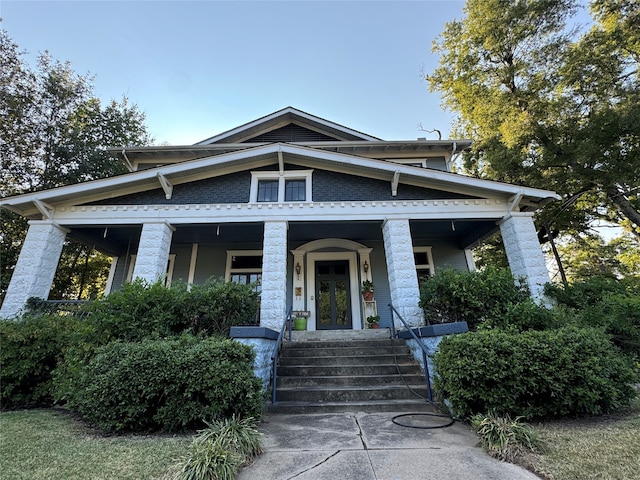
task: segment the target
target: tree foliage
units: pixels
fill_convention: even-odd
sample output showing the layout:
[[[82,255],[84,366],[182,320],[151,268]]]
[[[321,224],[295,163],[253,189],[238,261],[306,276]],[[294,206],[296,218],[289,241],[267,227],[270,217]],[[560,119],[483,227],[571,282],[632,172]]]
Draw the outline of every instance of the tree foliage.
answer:
[[[144,122],[144,114],[125,97],[103,104],[93,93],[92,77],[75,73],[68,62],[64,63],[54,60],[46,51],[38,56],[36,67],[31,67],[25,59],[25,55],[5,30],[0,30],[0,196],[4,197],[71,184],[124,173],[126,169],[107,154],[106,147],[144,145],[151,141]],[[88,286],[95,277],[86,275],[89,270],[83,261],[87,260],[93,269],[106,260],[89,247],[67,242],[60,263],[65,273],[57,275],[54,291],[57,297],[89,296],[97,288]],[[2,251],[0,299],[4,297],[8,283],[26,232],[26,221],[11,212],[2,211],[0,238]],[[61,283],[62,279],[67,281],[66,287]],[[85,275],[84,281],[80,280],[83,271]]]
[[[434,45],[434,51],[440,54],[439,68],[426,77],[432,90],[442,94],[445,106],[457,114],[456,133],[474,139],[474,148],[463,158],[466,171],[475,176],[555,190],[566,200],[550,205],[540,214],[539,223],[550,227],[541,233],[541,239],[562,232],[585,232],[594,219],[605,219],[626,227],[640,239],[640,199],[637,194],[640,183],[640,90],[638,67],[640,57],[639,12],[634,0],[593,0],[590,5],[594,22],[590,29],[581,33],[569,25],[579,5],[576,0],[467,0],[464,10],[465,18],[448,23]]]

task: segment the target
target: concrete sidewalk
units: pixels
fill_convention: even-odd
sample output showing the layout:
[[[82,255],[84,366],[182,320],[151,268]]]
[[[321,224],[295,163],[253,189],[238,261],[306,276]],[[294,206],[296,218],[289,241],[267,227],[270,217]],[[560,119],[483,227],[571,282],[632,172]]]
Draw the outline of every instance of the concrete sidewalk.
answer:
[[[536,475],[517,466],[491,458],[477,446],[477,437],[464,425],[458,423],[446,428],[427,430],[403,427],[392,423],[393,413],[341,413],[313,415],[269,415],[264,418],[258,429],[264,434],[263,443],[266,451],[254,463],[240,472],[238,480],[294,479],[301,480],[404,480],[421,479],[525,480],[539,479]],[[447,419],[428,417],[404,417],[398,421],[412,425],[442,425]]]

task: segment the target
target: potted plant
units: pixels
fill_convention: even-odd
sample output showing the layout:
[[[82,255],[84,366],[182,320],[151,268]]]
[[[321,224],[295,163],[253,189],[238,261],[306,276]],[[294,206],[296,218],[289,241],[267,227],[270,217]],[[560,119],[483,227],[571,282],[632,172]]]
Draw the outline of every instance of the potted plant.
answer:
[[[303,317],[298,317],[294,318],[294,330],[299,331],[303,331],[307,330],[307,318]]]
[[[362,291],[363,299],[366,301],[371,301],[373,300],[374,292],[374,285],[372,281],[368,280],[364,280],[362,283]]]
[[[369,328],[372,329],[377,329],[379,328],[380,316],[378,315],[374,315],[376,316],[371,316],[367,317],[367,323]]]

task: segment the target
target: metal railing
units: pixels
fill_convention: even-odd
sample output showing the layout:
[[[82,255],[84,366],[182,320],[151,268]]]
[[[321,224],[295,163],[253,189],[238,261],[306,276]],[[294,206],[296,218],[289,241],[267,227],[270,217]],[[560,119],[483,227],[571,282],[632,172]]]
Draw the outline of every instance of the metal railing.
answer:
[[[398,335],[395,328],[394,314],[400,320],[422,351],[425,371],[425,381],[427,389],[428,400],[433,403],[433,395],[430,380],[428,361],[428,353],[426,348],[419,338],[391,303],[389,303],[391,314],[391,330],[393,338],[397,338]]]
[[[277,370],[278,361],[278,357],[284,336],[288,326],[288,341],[291,341],[292,335],[292,307],[290,307],[287,313],[276,343],[271,359],[272,361],[272,404],[276,403]]]

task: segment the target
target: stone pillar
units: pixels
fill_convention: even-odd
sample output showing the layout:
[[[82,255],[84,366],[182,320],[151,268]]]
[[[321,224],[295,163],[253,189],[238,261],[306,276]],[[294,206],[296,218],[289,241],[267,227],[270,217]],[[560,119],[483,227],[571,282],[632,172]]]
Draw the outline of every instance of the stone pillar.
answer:
[[[28,298],[35,297],[47,299],[50,291],[66,236],[68,230],[61,227],[54,222],[49,220],[39,221],[29,221],[29,229],[18,260],[13,273],[0,313],[0,318],[9,318],[20,314]]]
[[[266,221],[264,225],[263,256],[260,325],[275,330],[279,332],[285,319],[286,311],[286,277],[287,255],[287,233],[288,225],[286,221]]]
[[[542,303],[547,303],[543,291],[544,284],[549,282],[549,274],[538,239],[533,220],[533,213],[525,212],[514,212],[498,222],[511,271],[516,278],[523,277],[529,287],[532,298]]]
[[[414,257],[409,221],[405,219],[389,219],[384,222],[382,228],[391,297],[392,304],[406,322],[413,327],[423,324],[423,313],[419,305],[420,295]],[[403,328],[402,323],[396,318],[395,323],[396,327]]]
[[[164,281],[166,275],[169,258],[172,234],[175,229],[168,223],[164,221],[156,223],[145,223],[143,226],[136,258],[133,275],[133,279],[140,278],[150,283],[154,283],[160,280]]]

